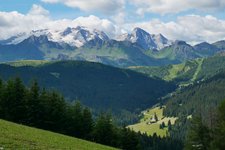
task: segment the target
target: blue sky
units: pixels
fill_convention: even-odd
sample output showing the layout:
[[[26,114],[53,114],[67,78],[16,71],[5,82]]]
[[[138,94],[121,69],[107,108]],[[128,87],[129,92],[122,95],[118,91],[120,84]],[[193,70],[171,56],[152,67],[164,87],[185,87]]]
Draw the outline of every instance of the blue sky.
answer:
[[[137,26],[142,28],[147,31],[154,34],[161,33],[173,40],[178,39],[187,41],[191,43],[195,43],[205,41],[210,42],[225,39],[225,0],[165,0],[7,0],[9,1],[0,0],[0,33],[1,31],[0,39],[9,37],[9,36],[23,32],[28,32],[32,30],[44,28],[49,28],[53,29],[58,28],[63,28],[67,26],[71,26],[82,25],[91,28],[96,28],[105,32],[110,36],[114,38],[119,34],[126,32],[131,32],[132,29]]]

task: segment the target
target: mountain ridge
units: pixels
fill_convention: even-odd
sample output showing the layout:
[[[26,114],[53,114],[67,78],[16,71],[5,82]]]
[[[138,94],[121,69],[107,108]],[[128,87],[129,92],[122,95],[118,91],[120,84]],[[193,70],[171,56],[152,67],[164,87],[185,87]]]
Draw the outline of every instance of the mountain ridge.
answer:
[[[139,66],[159,66],[167,64],[178,64],[185,61],[204,57],[208,57],[225,50],[225,41],[220,41],[211,44],[207,43],[201,43],[194,46],[188,44],[184,41],[178,41],[180,40],[173,41],[169,40],[160,34],[156,35],[147,32],[140,28],[135,28],[131,34],[127,34],[121,35],[120,39],[115,40],[111,39],[102,31],[96,30],[97,29],[90,30],[85,27],[79,26],[75,28],[68,27],[63,30],[60,30],[52,32],[47,29],[32,31],[28,34],[20,34],[16,39],[16,36],[0,42],[0,61],[6,61],[27,60],[31,59],[38,60],[81,60],[101,63],[118,67]]]

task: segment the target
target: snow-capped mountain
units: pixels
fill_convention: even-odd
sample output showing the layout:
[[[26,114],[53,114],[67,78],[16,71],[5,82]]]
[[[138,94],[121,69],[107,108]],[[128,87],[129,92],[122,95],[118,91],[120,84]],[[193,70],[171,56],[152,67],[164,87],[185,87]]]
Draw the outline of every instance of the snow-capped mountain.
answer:
[[[171,45],[172,45],[173,42],[170,40],[169,40],[166,38],[161,34],[156,34],[158,35],[153,34],[152,37],[152,38],[154,42],[157,46],[158,51],[159,50]]]
[[[160,34],[156,35],[154,34],[150,34],[144,30],[140,28],[135,28],[132,32],[131,34],[126,33],[121,35],[116,39],[119,41],[129,41],[137,44],[145,50],[154,49],[160,50],[161,49],[172,44],[173,43],[162,35]]]
[[[81,26],[78,26],[75,28],[68,27],[63,30],[57,30],[45,29],[32,31],[28,33],[21,33],[10,38],[5,40],[0,41],[0,44],[7,45],[13,44],[17,44],[30,37],[33,36],[37,37],[45,35],[49,41],[65,44],[65,43],[78,48],[84,46],[84,45],[95,46],[102,46],[103,43],[108,41],[111,39],[102,31],[100,31],[96,29],[89,29],[85,27]],[[140,28],[135,28],[132,32],[131,34],[126,33],[119,36],[116,40],[119,41],[128,41],[136,44],[140,47],[145,50],[154,49],[160,50],[161,49],[172,44],[172,42],[160,34],[156,35],[154,34],[150,34],[142,29]]]
[[[50,38],[50,40],[51,40],[55,42],[63,42],[69,44],[69,45],[79,47],[84,46],[84,45],[89,43],[90,42],[93,44],[100,43],[100,44],[104,42],[109,40],[109,38],[104,32],[94,29],[90,29],[83,27],[79,26],[75,28],[68,27],[63,31],[55,33],[54,32]]]
[[[122,67],[133,66],[140,66],[159,65],[183,62],[184,61],[201,57],[211,56],[221,51],[225,50],[224,41],[220,41],[212,44],[204,43],[194,46],[194,47],[188,44],[184,41],[176,41],[172,42],[160,34],[150,34],[142,29],[136,28],[130,33],[124,34],[115,40],[109,38],[104,32],[94,29],[89,29],[85,27],[79,26],[74,28],[70,27],[60,30],[55,30],[47,29],[32,31],[28,33],[22,33],[5,40],[0,41],[0,61],[30,60],[34,59],[43,60],[77,60],[98,62],[110,65]]]
[[[74,28],[68,27],[64,30],[51,30],[47,29],[32,31],[29,33],[22,33],[12,37],[6,40],[1,41],[0,43],[5,45],[16,44],[17,44],[28,38],[32,36],[38,37],[43,35],[47,36],[48,40],[54,42],[62,43],[66,43],[72,46],[78,47],[78,48],[85,45],[89,43],[94,45],[98,44],[102,44],[104,41],[108,41],[109,39],[109,37],[103,32],[96,29],[89,29],[85,27],[77,26],[79,27]]]
[[[164,64],[179,63],[188,60],[206,56],[211,56],[220,51],[223,51],[225,46],[224,41],[219,42],[212,44],[203,43],[199,45],[192,46],[183,41],[171,41],[160,34],[150,34],[142,29],[136,28],[130,33],[128,33],[121,35],[116,39],[110,39],[104,32],[94,29],[89,29],[85,27],[79,26],[75,28],[68,27],[61,30],[55,30],[47,29],[32,31],[28,33],[22,33],[5,40],[0,41],[0,61],[9,61],[33,59],[44,60],[77,60],[98,62],[110,65],[122,67],[133,66],[146,66],[151,65],[155,66]],[[212,49],[214,46],[215,50]]]

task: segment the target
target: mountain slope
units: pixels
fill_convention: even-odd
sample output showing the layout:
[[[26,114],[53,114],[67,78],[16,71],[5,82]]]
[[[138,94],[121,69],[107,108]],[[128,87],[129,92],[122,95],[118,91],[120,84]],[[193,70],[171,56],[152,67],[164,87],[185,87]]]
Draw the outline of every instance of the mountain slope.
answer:
[[[116,148],[113,148],[90,142],[71,137],[60,134],[55,133],[39,129],[29,127],[17,124],[2,120],[0,120],[0,148],[3,149],[54,149],[58,149],[89,150],[113,150]]]
[[[132,111],[152,106],[153,105],[158,102],[156,98],[163,96],[169,92],[173,91],[176,87],[173,83],[166,82],[159,79],[154,79],[138,73],[128,70],[115,68],[97,63],[80,62],[72,61],[63,61],[59,62],[55,62],[49,63],[35,67],[27,66],[15,67],[3,64],[0,65],[0,76],[5,80],[13,77],[20,76],[28,86],[30,80],[37,79],[40,84],[44,87],[48,89],[55,89],[60,91],[67,98],[71,101],[74,100],[79,99],[83,104],[95,109],[102,110],[106,110],[110,109],[114,112],[124,110],[122,109]]]
[[[220,72],[225,70],[225,56],[223,55],[218,55],[211,57],[207,58],[197,59],[191,61],[187,61],[184,63],[179,64],[175,65],[170,65],[159,67],[142,67],[144,66],[136,67],[129,67],[129,69],[131,69],[135,71],[143,73],[149,76],[154,77],[160,78],[169,81],[174,81],[180,84],[181,83],[187,83],[198,82],[209,78],[212,77]]]
[[[194,46],[196,52],[200,54],[201,56],[206,57],[211,56],[217,53],[217,51],[218,53],[220,49],[216,46],[212,44],[206,43],[208,42],[205,42],[198,44]]]
[[[138,28],[134,28],[131,34],[126,34],[128,33],[119,36],[117,39],[117,40],[122,41],[128,41],[135,44],[139,47],[143,49],[144,50],[150,50],[154,49],[159,50],[163,48],[172,44],[171,41],[170,41],[164,37],[164,36],[160,34],[156,35],[152,34],[152,35],[147,32],[146,31],[142,29],[137,27]]]
[[[147,54],[152,57],[155,58],[159,59],[160,58],[166,58],[170,60],[176,62],[174,63],[179,63],[184,61],[186,60],[198,58],[199,56],[195,51],[193,47],[185,42],[183,41],[175,41],[173,44],[167,47],[166,47],[159,51],[148,51]]]
[[[219,105],[218,104],[225,99],[225,72],[223,71],[218,74],[208,79],[203,82],[189,86],[176,93],[170,98],[168,98],[168,102],[167,102],[165,111],[163,112],[168,116],[187,116],[191,115],[195,113],[200,113],[205,116],[204,117],[206,119],[211,111],[213,114],[214,108],[215,108]]]

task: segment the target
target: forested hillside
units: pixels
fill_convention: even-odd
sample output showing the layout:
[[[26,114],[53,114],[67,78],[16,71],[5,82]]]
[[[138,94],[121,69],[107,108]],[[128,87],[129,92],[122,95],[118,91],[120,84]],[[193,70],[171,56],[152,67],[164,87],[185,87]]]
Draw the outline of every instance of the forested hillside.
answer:
[[[191,85],[176,93],[170,98],[168,99],[167,106],[164,112],[166,115],[171,116],[178,116],[183,115],[187,116],[196,113],[200,112],[206,115],[205,112],[213,111],[213,110],[221,101],[225,99],[225,72],[222,72],[217,75],[198,84],[192,85]]]
[[[7,83],[0,81],[0,118],[6,120],[47,130],[68,135],[111,146],[127,150],[148,149],[181,149],[182,143],[178,140],[174,140],[168,137],[162,138],[155,135],[149,136],[131,131],[130,129],[119,127],[114,124],[110,114],[106,113],[102,113],[94,120],[90,109],[84,107],[78,102],[70,104],[66,102],[60,94],[53,91],[49,91],[44,89],[41,90],[36,81],[29,88],[25,86],[19,78],[18,78],[7,81]],[[21,141],[13,140],[8,139],[7,128],[0,132],[7,135],[2,146],[14,147],[13,144],[23,145],[24,136],[23,134],[17,137],[21,139]],[[11,128],[16,135],[16,128]],[[0,145],[2,141],[0,135]],[[43,142],[43,138],[39,139]],[[49,147],[51,142],[48,142]],[[15,145],[16,149],[19,147]],[[34,138],[30,138],[31,141]],[[29,145],[25,145],[31,148]]]
[[[35,67],[31,66],[23,66],[17,67],[6,65],[4,64],[0,65],[0,76],[5,80],[14,77],[19,77],[28,85],[31,80],[35,79],[39,82],[41,86],[49,89],[53,89],[59,91],[64,95],[67,100],[72,101],[78,99],[85,105],[95,109],[102,110],[108,110],[110,109],[114,112],[122,110],[122,109],[127,110],[134,112],[139,109],[147,108],[153,105],[158,102],[157,98],[163,96],[169,92],[173,91],[176,87],[172,82],[166,82],[159,79],[150,78],[144,75],[130,70],[120,69],[104,65],[97,63],[86,62],[72,61],[63,61],[59,62],[56,62],[39,65]]]
[[[199,83],[195,83],[194,85],[190,85],[182,90],[177,92],[171,97],[166,100],[166,107],[163,112],[165,116],[175,116],[179,118],[169,132],[170,132],[171,137],[174,139],[181,139],[185,141],[187,134],[188,129],[190,126],[190,120],[197,115],[197,116],[201,116],[200,122],[205,125],[207,129],[211,130],[211,128],[215,127],[215,122],[216,122],[221,118],[217,118],[217,108],[220,104],[225,98],[225,73],[224,71],[204,81]],[[203,131],[207,134],[209,134],[209,132],[207,131]]]

